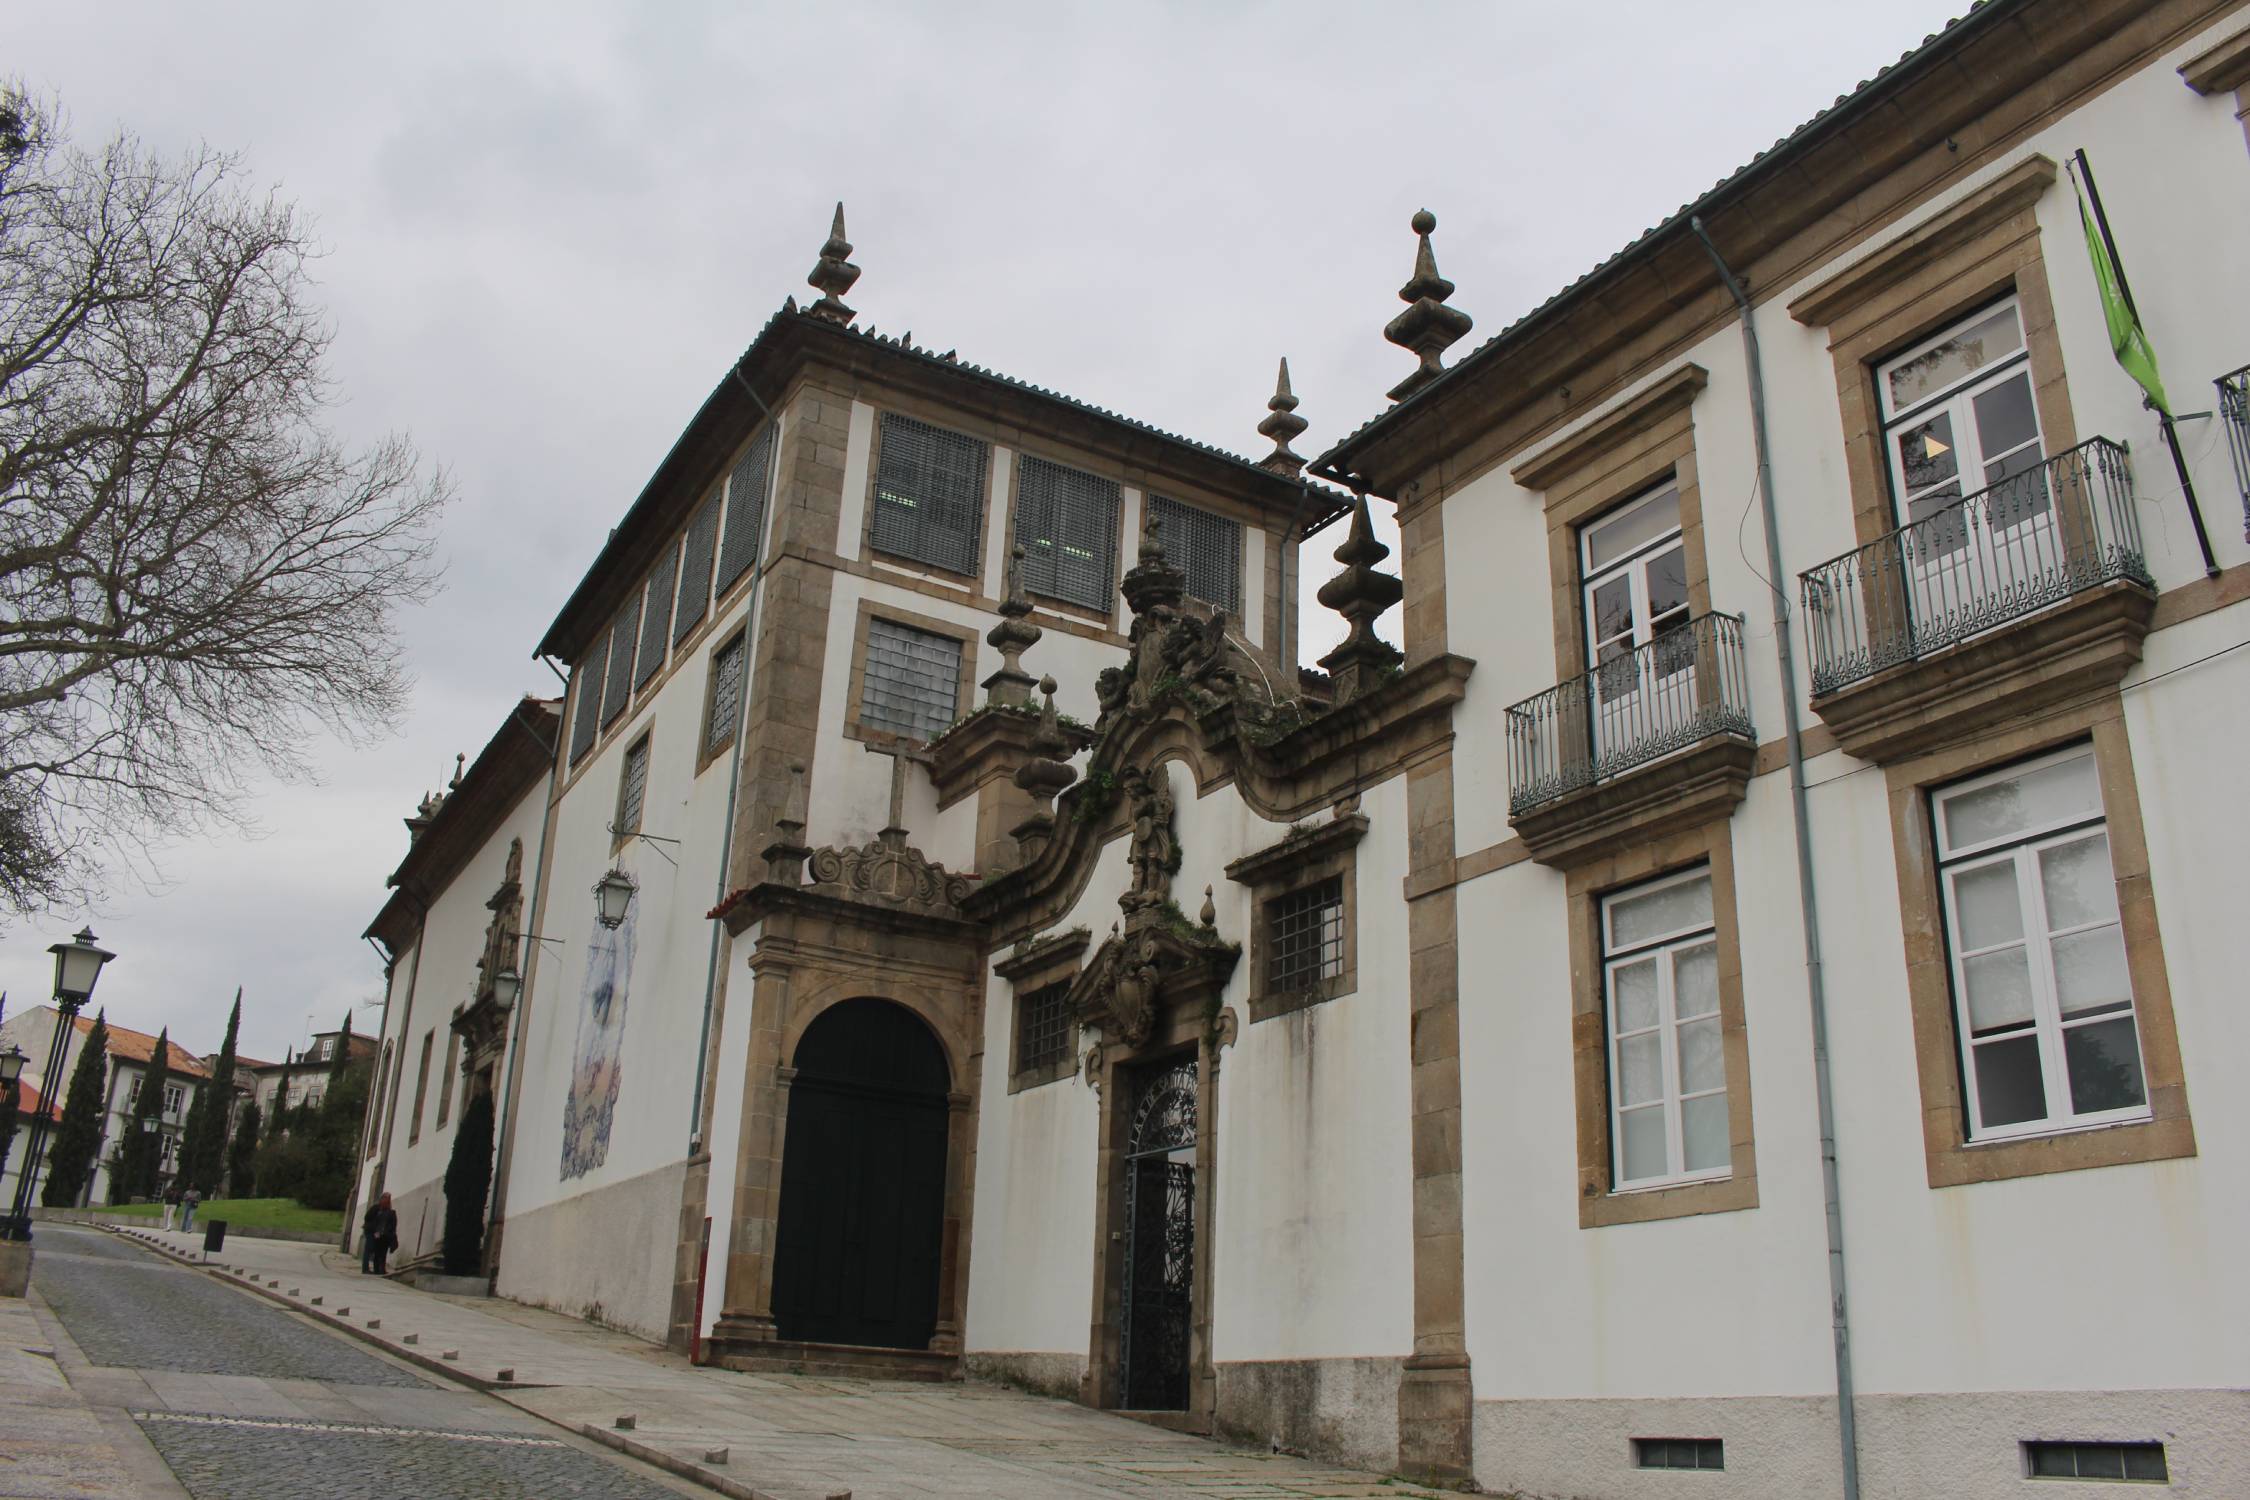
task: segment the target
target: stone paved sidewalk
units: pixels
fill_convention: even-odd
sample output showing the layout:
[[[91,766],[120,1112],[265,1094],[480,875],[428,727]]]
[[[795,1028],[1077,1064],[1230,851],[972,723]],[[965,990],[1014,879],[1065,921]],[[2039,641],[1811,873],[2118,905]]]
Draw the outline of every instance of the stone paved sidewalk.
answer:
[[[166,1480],[133,1431],[111,1431],[89,1402],[68,1382],[59,1363],[57,1330],[26,1299],[0,1298],[0,1496],[8,1500],[48,1500],[52,1497],[93,1500],[134,1500],[184,1494]]]
[[[358,1273],[355,1262],[312,1246],[237,1237],[214,1259],[213,1273],[379,1345],[392,1354],[489,1390],[529,1414],[610,1443],[714,1489],[749,1500],[922,1500],[935,1496],[1022,1500],[1169,1495],[1310,1500],[1421,1496],[1437,1493],[1363,1472],[1229,1447],[1064,1402],[973,1382],[942,1385],[724,1371],[693,1366],[658,1345],[500,1299],[445,1298]],[[200,1261],[200,1235],[129,1230],[126,1237]],[[705,1463],[705,1454],[724,1448],[725,1463]]]

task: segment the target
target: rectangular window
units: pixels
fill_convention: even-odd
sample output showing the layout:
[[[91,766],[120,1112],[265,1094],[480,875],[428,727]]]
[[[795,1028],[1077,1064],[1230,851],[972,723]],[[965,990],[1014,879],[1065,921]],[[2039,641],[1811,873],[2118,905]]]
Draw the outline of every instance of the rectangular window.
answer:
[[[1637,1466],[1644,1469],[1701,1470],[1723,1470],[1723,1441],[1714,1439],[1635,1438],[1634,1443]]]
[[[1307,989],[1343,973],[1344,935],[1343,879],[1337,875],[1277,897],[1267,903],[1270,961],[1267,989],[1279,995]]]
[[[640,616],[641,596],[636,594],[621,613],[612,627],[608,649],[608,667],[602,694],[601,724],[606,727],[622,714],[629,702],[636,634]]]
[[[649,580],[639,640],[637,669],[634,675],[635,690],[646,685],[661,669],[665,661],[667,644],[666,625],[671,616],[679,555],[678,547],[668,547]]]
[[[570,762],[574,767],[595,744],[601,722],[600,703],[605,678],[610,635],[606,633],[596,640],[593,650],[581,661],[574,679],[577,699],[571,737]]]
[[[1945,906],[1948,952],[1973,1140],[2147,1117],[2148,1101],[2099,780],[2090,744],[1939,790],[1931,799]]]
[[[168,1085],[165,1090],[164,1113],[177,1115],[182,1107],[183,1091],[180,1086]]]
[[[627,750],[621,773],[618,801],[612,832],[620,837],[640,830],[649,769],[650,739],[645,734]]]
[[[1105,612],[1114,607],[1116,540],[1121,493],[1115,481],[1046,460],[1027,456],[1020,459],[1014,542],[1024,550],[1020,579],[1026,590]]]
[[[770,422],[741,457],[728,480],[728,507],[724,537],[718,552],[716,592],[722,596],[756,563],[760,549],[774,448],[774,427]]]
[[[1601,918],[1609,1050],[1613,1183],[1618,1189],[1658,1186],[1724,1176],[1731,1171],[1731,1146],[1718,979],[1718,952],[1709,869],[1701,868],[1611,894],[1602,900]]]
[[[956,638],[874,617],[868,620],[867,656],[859,715],[861,726],[926,741],[936,738],[957,717],[963,643]]]
[[[723,497],[723,486],[715,486],[693,517],[684,540],[677,598],[673,613],[672,640],[675,645],[686,638],[703,619],[709,608],[717,536]]]
[[[1036,988],[1018,998],[1016,1072],[1021,1073],[1047,1068],[1068,1056],[1070,1049],[1070,1016],[1066,1001],[1072,982],[1066,980]]]
[[[410,1117],[409,1146],[418,1142],[429,1074],[434,1036],[434,1028],[426,1033],[420,1050],[417,1080],[412,1113]]]
[[[2130,1481],[2169,1483],[2165,1446],[2159,1442],[2105,1442],[2027,1441],[2023,1445],[2026,1475],[2031,1478]]]
[[[712,655],[708,706],[704,737],[704,755],[714,755],[731,743],[737,732],[741,706],[741,692],[746,651],[746,632],[739,632]]]
[[[1148,496],[1152,515],[1160,524],[1160,537],[1169,561],[1186,573],[1188,594],[1232,615],[1240,615],[1242,591],[1242,525],[1235,520],[1161,496]]]
[[[455,1075],[458,1067],[460,1034],[449,1028],[448,1045],[440,1081],[440,1089],[435,1126],[442,1129],[448,1121]]]
[[[881,419],[871,536],[873,550],[971,576],[978,573],[989,450],[983,441],[887,412]]]

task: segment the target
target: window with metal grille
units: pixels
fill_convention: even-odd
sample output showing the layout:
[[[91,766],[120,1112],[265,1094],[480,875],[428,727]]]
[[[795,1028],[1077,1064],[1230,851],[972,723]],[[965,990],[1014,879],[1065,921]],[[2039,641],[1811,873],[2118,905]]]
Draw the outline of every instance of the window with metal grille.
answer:
[[[606,633],[596,641],[593,651],[581,662],[576,675],[577,706],[572,728],[570,762],[574,767],[593,746],[601,723],[600,703],[608,656],[609,637]]]
[[[1723,1440],[1709,1439],[1636,1438],[1634,1442],[1638,1467],[1646,1469],[1702,1470],[1723,1470]]]
[[[1270,944],[1268,990],[1284,993],[1307,989],[1343,973],[1343,896],[1342,877],[1330,877],[1274,899],[1267,904]]]
[[[918,629],[880,618],[868,619],[867,655],[859,717],[863,728],[892,732],[920,740],[932,740],[952,723],[957,714],[962,648],[960,639]]]
[[[706,755],[714,754],[732,742],[737,730],[746,646],[746,633],[738,633],[711,657],[711,681],[704,742]]]
[[[672,640],[675,645],[686,638],[705,616],[709,608],[715,551],[722,500],[722,489],[715,487],[691,520],[684,542],[677,600],[673,615]]]
[[[1024,551],[1020,576],[1025,590],[1107,612],[1112,607],[1120,488],[1113,480],[1028,455],[1020,461],[1014,540]]]
[[[985,442],[902,416],[882,415],[871,544],[876,551],[965,574],[978,573],[988,455]]]
[[[669,547],[649,579],[639,642],[639,658],[634,680],[636,690],[649,682],[662,667],[666,656],[666,624],[671,614],[679,557],[678,547]]]
[[[729,506],[724,536],[718,553],[716,592],[723,596],[758,559],[774,448],[774,428],[770,422],[739,460],[728,481]]]
[[[629,702],[636,633],[640,615],[641,597],[636,593],[612,627],[608,652],[608,670],[602,698],[602,724],[606,727],[622,713]]]
[[[1071,982],[1065,980],[1040,987],[1020,996],[1018,1000],[1016,1069],[1019,1073],[1044,1068],[1068,1056],[1070,1049],[1070,1016],[1066,1001]]]
[[[613,830],[618,836],[637,832],[641,824],[649,768],[650,744],[648,736],[643,735],[627,752],[621,774],[619,797]]]
[[[2169,1482],[2165,1446],[2159,1442],[2098,1442],[2028,1441],[2023,1444],[2026,1473],[2030,1478]]]
[[[1242,525],[1237,521],[1160,496],[1150,496],[1151,513],[1161,525],[1160,538],[1169,561],[1185,573],[1189,594],[1233,615],[1240,615],[1242,588]]]

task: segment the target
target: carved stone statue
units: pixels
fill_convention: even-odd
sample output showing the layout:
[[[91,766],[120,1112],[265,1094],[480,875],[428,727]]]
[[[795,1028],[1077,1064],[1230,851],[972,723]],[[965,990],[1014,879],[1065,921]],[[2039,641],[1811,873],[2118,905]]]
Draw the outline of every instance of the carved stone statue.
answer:
[[[493,915],[488,925],[482,952],[477,964],[478,974],[474,998],[483,999],[491,993],[495,976],[514,967],[516,935],[521,927],[522,893],[521,881],[523,853],[522,839],[511,840],[501,884],[486,904]]]
[[[1172,876],[1179,864],[1179,846],[1174,826],[1175,805],[1170,791],[1168,775],[1161,766],[1151,773],[1129,768],[1122,778],[1131,809],[1133,831],[1129,858],[1133,879],[1120,904],[1128,911],[1159,905],[1170,896]]]

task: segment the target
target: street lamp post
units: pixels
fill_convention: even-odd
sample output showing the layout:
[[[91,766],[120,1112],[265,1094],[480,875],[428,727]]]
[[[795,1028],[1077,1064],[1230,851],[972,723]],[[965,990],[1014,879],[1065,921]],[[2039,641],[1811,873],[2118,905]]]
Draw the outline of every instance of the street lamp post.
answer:
[[[42,1108],[34,1114],[12,1214],[0,1224],[0,1239],[29,1243],[32,1237],[31,1226],[32,1186],[54,1108],[52,1101],[62,1096],[56,1085],[67,1058],[68,1039],[80,1009],[91,996],[104,966],[116,955],[99,947],[90,928],[82,928],[71,942],[51,945],[49,951],[55,955],[54,1000],[58,1016],[42,1088]]]

